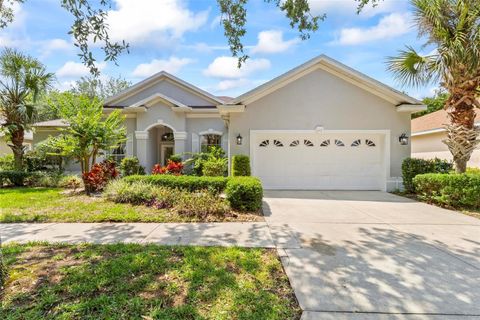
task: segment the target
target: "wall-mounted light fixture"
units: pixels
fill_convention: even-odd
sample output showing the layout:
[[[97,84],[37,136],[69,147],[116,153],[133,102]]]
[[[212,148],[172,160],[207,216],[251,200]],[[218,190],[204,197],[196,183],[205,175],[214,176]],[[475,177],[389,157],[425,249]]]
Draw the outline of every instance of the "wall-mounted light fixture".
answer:
[[[173,132],[168,132],[164,133],[161,137],[161,140],[164,141],[172,141],[174,140],[174,136]]]
[[[236,141],[237,145],[242,145],[243,139],[243,138],[239,133],[236,138]]]
[[[407,133],[402,133],[399,137],[399,143],[402,145],[408,145],[409,139],[407,135],[405,134]]]

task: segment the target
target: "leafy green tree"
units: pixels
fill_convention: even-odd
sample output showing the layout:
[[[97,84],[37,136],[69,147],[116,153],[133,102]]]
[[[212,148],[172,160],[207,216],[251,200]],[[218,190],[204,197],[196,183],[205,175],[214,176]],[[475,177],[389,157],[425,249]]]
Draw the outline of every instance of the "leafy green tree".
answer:
[[[388,68],[404,85],[419,86],[439,81],[441,87],[449,94],[445,104],[445,108],[449,115],[450,123],[446,126],[447,138],[444,142],[448,147],[453,156],[457,172],[465,172],[467,164],[473,151],[480,141],[478,137],[478,130],[474,128],[475,108],[480,106],[479,98],[480,93],[480,6],[477,0],[410,0],[414,10],[414,20],[419,32],[420,37],[426,39],[426,45],[435,46],[435,51],[426,55],[421,55],[410,46],[399,52],[398,56],[389,58]]]
[[[426,110],[412,114],[412,118],[415,118],[443,109],[449,96],[447,92],[441,91],[437,91],[434,95],[433,97],[427,97],[422,100],[423,103],[427,106],[427,110]]]
[[[83,77],[77,81],[72,87],[70,91],[77,95],[85,95],[91,98],[95,97],[102,101],[130,87],[132,83],[128,81],[121,77],[116,78],[110,77],[104,79],[96,77]]]
[[[63,156],[72,158],[80,163],[82,173],[88,173],[96,161],[101,152],[117,148],[120,144],[126,140],[126,129],[123,124],[124,122],[124,117],[118,109],[106,115],[104,115],[102,103],[96,98],[92,99],[86,96],[77,96],[71,94],[61,96],[55,102],[61,116],[69,125],[68,127],[61,129],[61,135],[51,138],[50,145],[60,150],[59,154]]]
[[[12,49],[5,49],[0,56],[0,118],[2,121],[0,129],[6,133],[6,137],[13,152],[15,160],[15,168],[20,171],[23,167],[23,156],[26,148],[23,144],[25,131],[29,129],[31,125],[35,120],[36,110],[36,103],[41,92],[45,91],[50,85],[54,78],[54,74],[46,72],[45,66],[41,62],[34,58]]]

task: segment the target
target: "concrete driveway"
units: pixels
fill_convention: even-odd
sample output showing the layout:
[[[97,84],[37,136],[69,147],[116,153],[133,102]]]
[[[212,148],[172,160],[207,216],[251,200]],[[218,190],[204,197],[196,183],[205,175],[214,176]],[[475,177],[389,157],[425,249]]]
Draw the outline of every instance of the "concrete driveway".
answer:
[[[480,220],[457,213],[382,192],[304,191],[265,191],[264,212],[273,237],[281,255],[283,263],[304,313],[301,319],[480,319]]]

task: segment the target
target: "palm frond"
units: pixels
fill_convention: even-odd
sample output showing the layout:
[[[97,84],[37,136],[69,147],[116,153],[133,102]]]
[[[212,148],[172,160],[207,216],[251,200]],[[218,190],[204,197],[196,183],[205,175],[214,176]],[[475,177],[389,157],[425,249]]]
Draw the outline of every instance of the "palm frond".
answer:
[[[418,53],[411,47],[407,47],[406,50],[400,50],[398,56],[388,57],[387,60],[387,70],[393,73],[394,76],[401,85],[415,87],[425,85],[438,79],[437,75],[438,67],[436,63],[436,55],[431,55],[423,56]]]

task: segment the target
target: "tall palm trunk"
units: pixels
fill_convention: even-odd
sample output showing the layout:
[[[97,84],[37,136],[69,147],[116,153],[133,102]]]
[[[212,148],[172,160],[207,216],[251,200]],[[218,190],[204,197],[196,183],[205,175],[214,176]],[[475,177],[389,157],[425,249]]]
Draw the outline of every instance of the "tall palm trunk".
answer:
[[[480,142],[478,138],[479,134],[479,130],[474,127],[475,119],[476,115],[475,108],[477,104],[476,95],[477,83],[473,81],[466,81],[461,85],[450,90],[451,94],[446,103],[446,107],[451,124],[446,125],[447,135],[447,139],[443,141],[448,147],[453,156],[454,161],[457,173],[465,173],[468,161],[476,147]]]
[[[24,148],[23,144],[24,140],[24,130],[22,129],[17,129],[11,133],[11,140],[12,144],[8,146],[12,149],[14,155],[14,159],[15,169],[18,170],[22,170],[23,168],[23,160]]]

